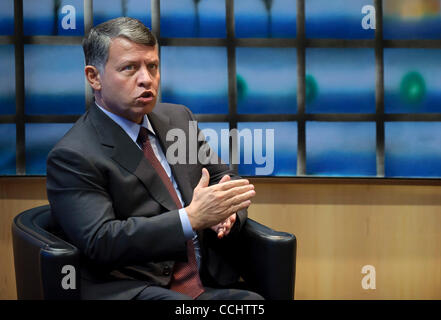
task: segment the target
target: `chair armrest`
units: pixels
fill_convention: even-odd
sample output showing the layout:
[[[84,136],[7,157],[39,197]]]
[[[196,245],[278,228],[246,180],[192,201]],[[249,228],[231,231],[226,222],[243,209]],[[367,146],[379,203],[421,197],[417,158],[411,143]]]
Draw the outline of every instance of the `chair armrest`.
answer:
[[[51,221],[49,205],[28,210],[15,217],[12,225],[13,247],[18,299],[30,299],[34,300],[45,299],[80,299],[80,254],[78,249],[72,245],[46,230],[50,226]],[[74,273],[71,269],[62,273],[63,266],[72,266]],[[70,288],[63,288],[62,283],[64,277],[66,281]]]
[[[296,255],[296,239],[294,235],[289,233],[275,231],[253,220],[248,218],[240,234],[240,251],[241,253],[239,265],[241,275],[250,290],[253,290],[270,300],[291,300],[294,296]]]

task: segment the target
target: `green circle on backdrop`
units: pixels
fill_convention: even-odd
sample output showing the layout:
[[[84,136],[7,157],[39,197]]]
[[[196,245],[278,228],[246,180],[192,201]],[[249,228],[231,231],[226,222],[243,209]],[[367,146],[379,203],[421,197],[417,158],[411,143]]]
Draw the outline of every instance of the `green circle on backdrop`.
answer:
[[[404,76],[401,81],[400,88],[400,94],[404,99],[407,102],[414,104],[420,103],[424,98],[426,94],[426,85],[425,81],[423,77],[420,73],[415,71],[411,71]]]
[[[241,75],[237,74],[236,78],[237,88],[237,92],[238,100],[243,100],[247,94],[248,88],[245,80]]]
[[[306,75],[305,78],[305,95],[306,103],[310,103],[315,100],[318,95],[318,91],[319,91],[317,82],[315,78],[311,75]]]

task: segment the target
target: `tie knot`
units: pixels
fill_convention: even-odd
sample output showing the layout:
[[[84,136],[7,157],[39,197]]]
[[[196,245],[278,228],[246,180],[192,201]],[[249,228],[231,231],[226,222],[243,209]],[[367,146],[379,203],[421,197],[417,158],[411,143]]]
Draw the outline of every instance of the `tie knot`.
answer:
[[[144,127],[141,126],[138,136],[138,143],[140,143],[142,147],[144,144],[148,139],[148,130]]]

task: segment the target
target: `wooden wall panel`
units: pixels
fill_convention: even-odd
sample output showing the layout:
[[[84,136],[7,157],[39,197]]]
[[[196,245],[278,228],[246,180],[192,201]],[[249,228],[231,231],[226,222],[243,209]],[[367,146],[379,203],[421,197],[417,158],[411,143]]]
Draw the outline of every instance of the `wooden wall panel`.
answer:
[[[13,256],[11,230],[12,220],[18,213],[30,208],[48,203],[46,193],[45,179],[41,178],[23,178],[0,178],[0,256],[2,257],[0,260],[0,299],[17,299]]]
[[[251,217],[277,230],[295,233],[298,243],[295,299],[441,299],[441,186],[367,185],[345,184],[257,184],[256,186],[257,194],[254,203],[249,211]],[[362,276],[361,270],[364,265],[373,265],[376,271],[376,289],[364,290],[361,285]]]

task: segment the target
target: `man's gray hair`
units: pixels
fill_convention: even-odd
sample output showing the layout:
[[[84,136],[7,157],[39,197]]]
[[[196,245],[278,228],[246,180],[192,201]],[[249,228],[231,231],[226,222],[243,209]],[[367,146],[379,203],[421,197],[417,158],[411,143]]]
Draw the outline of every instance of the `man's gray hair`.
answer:
[[[85,37],[82,44],[84,52],[86,65],[93,65],[98,69],[100,73],[103,73],[105,65],[108,59],[111,40],[118,37],[123,37],[136,43],[154,47],[157,43],[157,40],[154,34],[140,21],[136,19],[127,17],[121,17],[119,18],[113,19],[100,24],[91,29],[89,33]]]

